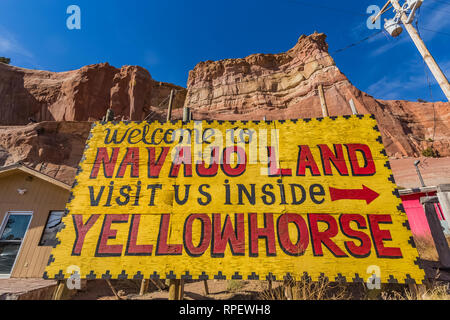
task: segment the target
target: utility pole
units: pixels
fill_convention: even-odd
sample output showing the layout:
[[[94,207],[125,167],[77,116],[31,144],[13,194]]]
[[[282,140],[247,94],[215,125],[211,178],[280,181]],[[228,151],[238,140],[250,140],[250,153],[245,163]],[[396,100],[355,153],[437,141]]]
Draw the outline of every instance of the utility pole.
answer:
[[[408,22],[408,18],[403,11],[401,15],[401,20],[417,48],[433,74],[443,91],[448,100],[450,101],[450,86],[448,80],[425,45],[419,34],[412,24]],[[401,10],[398,0],[391,0],[392,5],[397,11]]]
[[[319,94],[322,111],[323,118],[324,117],[328,117],[329,115],[326,101],[324,91],[323,86],[324,85],[320,84],[318,86],[318,92]]]
[[[407,4],[415,5],[414,7],[405,9],[405,6],[401,7],[398,0],[390,0],[390,2],[396,11],[400,16],[400,20],[406,29],[417,48],[445,95],[450,102],[450,85],[448,80],[425,45],[418,32],[411,23],[414,17],[415,11],[421,5],[423,0],[407,0]],[[408,18],[406,10],[413,10]],[[375,22],[376,18],[372,21]],[[397,36],[397,34],[392,36]],[[386,6],[382,9],[386,8]]]
[[[172,111],[173,107],[173,103],[175,95],[175,91],[176,90],[172,89],[170,94],[168,110],[167,117],[167,122],[171,121]]]
[[[425,184],[419,168],[418,165],[420,164],[420,160],[416,160],[414,163],[414,165],[416,169],[417,174],[421,183],[422,188],[423,187],[427,187],[426,186]]]

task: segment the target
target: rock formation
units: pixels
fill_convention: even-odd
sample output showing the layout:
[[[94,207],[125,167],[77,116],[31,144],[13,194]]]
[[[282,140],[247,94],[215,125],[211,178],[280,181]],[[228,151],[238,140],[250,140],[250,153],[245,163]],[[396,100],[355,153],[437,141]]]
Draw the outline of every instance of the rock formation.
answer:
[[[20,161],[26,165],[45,174],[71,185],[76,173],[76,169],[85,149],[85,142],[89,134],[91,123],[87,122],[44,122],[23,126],[18,126],[0,127],[0,167],[16,163]]]
[[[330,116],[353,114],[348,101],[352,98],[358,112],[362,114],[371,113],[376,115],[388,154],[395,157],[409,156],[419,156],[423,150],[432,146],[442,156],[450,156],[450,103],[422,103],[403,101],[385,101],[376,99],[354,87],[344,74],[340,72],[328,52],[324,34],[315,33],[309,36],[301,36],[294,48],[282,54],[255,54],[242,59],[232,59],[201,62],[190,72],[188,82],[188,91],[185,105],[193,109],[194,119],[249,120],[262,120],[265,116],[267,120],[322,117],[322,111],[317,89],[319,83],[323,86]]]
[[[385,101],[376,99],[354,87],[345,75],[341,73],[328,53],[324,34],[315,34],[308,36],[301,36],[294,48],[282,54],[257,54],[241,59],[201,62],[190,72],[187,89],[153,80],[148,71],[141,67],[127,66],[117,69],[105,63],[83,67],[79,70],[59,73],[21,69],[0,63],[0,124],[11,127],[0,127],[0,166],[20,161],[49,175],[68,183],[72,181],[90,129],[90,121],[100,120],[109,108],[113,109],[118,119],[144,120],[165,120],[168,95],[172,89],[178,90],[174,105],[173,119],[182,118],[181,106],[185,105],[193,111],[194,119],[248,120],[304,118],[321,117],[322,113],[317,88],[319,84],[323,86],[330,116],[352,114],[348,100],[353,99],[358,113],[375,113],[388,154],[393,158],[418,157],[427,148],[432,147],[442,156],[450,156],[450,103],[422,103],[403,101]]]
[[[58,73],[23,69],[0,63],[0,125],[20,125],[32,122],[51,121],[94,121],[99,120],[105,115],[107,108],[112,108],[118,119],[142,120],[148,116],[159,118],[165,111],[160,108],[167,108],[167,98],[172,89],[178,90],[173,108],[179,108],[183,106],[186,92],[185,88],[153,80],[149,72],[145,68],[134,66],[125,66],[120,69],[113,67],[106,63],[86,66],[78,70]]]

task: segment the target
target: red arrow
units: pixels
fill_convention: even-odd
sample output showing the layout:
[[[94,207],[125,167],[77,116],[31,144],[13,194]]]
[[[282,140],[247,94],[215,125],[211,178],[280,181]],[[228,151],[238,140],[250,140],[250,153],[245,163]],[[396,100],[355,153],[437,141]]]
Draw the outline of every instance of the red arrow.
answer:
[[[345,200],[365,200],[368,205],[377,198],[378,198],[379,194],[373,190],[363,185],[363,189],[338,189],[329,187],[331,197],[331,201]]]

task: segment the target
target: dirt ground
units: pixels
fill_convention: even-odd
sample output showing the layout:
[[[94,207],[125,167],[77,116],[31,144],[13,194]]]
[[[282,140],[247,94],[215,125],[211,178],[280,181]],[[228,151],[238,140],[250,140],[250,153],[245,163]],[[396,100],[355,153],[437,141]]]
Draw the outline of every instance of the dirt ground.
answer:
[[[257,300],[262,292],[268,288],[268,281],[246,281],[208,280],[209,295],[205,294],[203,281],[186,281],[184,288],[184,300]],[[110,282],[123,300],[168,300],[168,288],[161,291],[150,282],[148,293],[142,296],[139,295],[140,281],[134,280],[116,280]],[[87,288],[77,293],[71,300],[117,300],[107,282],[102,280],[87,281]],[[273,288],[280,286],[283,282],[273,282]]]

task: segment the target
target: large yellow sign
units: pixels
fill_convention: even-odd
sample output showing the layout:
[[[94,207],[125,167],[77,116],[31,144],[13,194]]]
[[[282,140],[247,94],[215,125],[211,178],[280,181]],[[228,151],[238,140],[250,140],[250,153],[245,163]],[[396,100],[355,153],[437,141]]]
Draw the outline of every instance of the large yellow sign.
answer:
[[[213,121],[158,123],[94,123],[63,220],[65,227],[58,235],[58,244],[54,249],[44,277],[66,279],[76,270],[84,279],[109,278],[256,279],[278,279],[307,276],[315,280],[324,275],[331,281],[365,282],[374,272],[384,282],[422,282],[425,273],[416,265],[417,254],[376,122],[372,115],[282,121],[239,121],[233,122]]]

